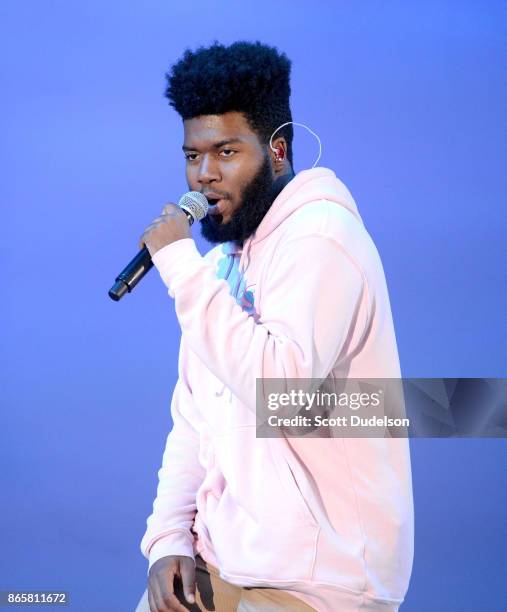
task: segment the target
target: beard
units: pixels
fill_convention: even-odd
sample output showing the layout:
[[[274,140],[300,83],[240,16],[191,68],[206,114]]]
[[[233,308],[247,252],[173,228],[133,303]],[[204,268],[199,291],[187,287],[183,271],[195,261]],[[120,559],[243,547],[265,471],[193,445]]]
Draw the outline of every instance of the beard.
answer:
[[[270,158],[266,153],[263,163],[254,177],[243,189],[240,198],[240,206],[233,214],[228,222],[222,225],[222,215],[208,215],[201,220],[201,232],[204,238],[212,243],[222,243],[231,241],[242,247],[245,240],[253,234],[269,209],[276,196]]]

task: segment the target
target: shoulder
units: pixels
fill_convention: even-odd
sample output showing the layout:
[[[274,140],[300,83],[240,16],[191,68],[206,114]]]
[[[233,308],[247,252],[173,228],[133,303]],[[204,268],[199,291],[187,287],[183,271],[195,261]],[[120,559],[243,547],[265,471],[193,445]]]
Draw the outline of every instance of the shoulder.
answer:
[[[337,251],[346,256],[367,279],[373,279],[383,275],[383,269],[379,254],[375,244],[359,216],[346,206],[336,201],[324,199],[320,199],[303,204],[286,219],[276,241],[280,257],[308,257],[309,261],[315,262],[315,257],[323,258]]]
[[[302,238],[309,235],[320,236],[344,243],[362,238],[366,240],[369,236],[360,216],[350,209],[338,202],[326,199],[320,199],[305,203],[286,219],[283,229],[284,240]]]

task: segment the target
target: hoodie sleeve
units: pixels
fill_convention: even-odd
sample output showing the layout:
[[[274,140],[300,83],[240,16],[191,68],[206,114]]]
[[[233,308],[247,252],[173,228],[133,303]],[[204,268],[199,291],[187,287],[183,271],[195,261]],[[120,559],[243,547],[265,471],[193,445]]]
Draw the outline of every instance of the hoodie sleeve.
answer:
[[[183,341],[180,351],[180,374],[174,390],[171,405],[171,412],[173,426],[167,438],[161,467],[158,473],[158,484],[156,497],[153,504],[153,512],[147,520],[147,528],[140,545],[142,553],[149,561],[148,571],[157,560],[168,555],[182,555],[194,558],[193,545],[194,537],[190,530],[193,524],[196,511],[196,493],[205,476],[205,470],[199,461],[199,434],[197,430],[196,417],[191,391],[188,386],[183,359],[184,350]]]
[[[188,345],[217,377],[247,406],[255,413],[256,378],[326,378],[339,357],[347,353],[366,283],[363,273],[336,239],[320,234],[309,234],[289,239],[275,252],[262,286],[262,307],[258,321],[244,312],[231,295],[226,281],[216,278],[214,267],[199,254],[193,239],[182,239],[164,247],[154,255],[153,261],[175,302],[177,316]]]

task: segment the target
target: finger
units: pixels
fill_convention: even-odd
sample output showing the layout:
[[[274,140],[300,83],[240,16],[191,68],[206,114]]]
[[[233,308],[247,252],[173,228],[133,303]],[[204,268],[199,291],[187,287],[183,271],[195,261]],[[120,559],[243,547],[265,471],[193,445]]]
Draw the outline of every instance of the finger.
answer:
[[[188,603],[192,604],[195,603],[195,564],[191,558],[180,563],[181,578],[182,580],[185,597]]]
[[[146,244],[146,239],[147,239],[150,232],[158,226],[159,225],[155,222],[158,220],[155,220],[154,222],[147,227],[141,236],[139,240],[139,247],[142,249]],[[159,219],[161,218],[156,218]]]
[[[166,588],[165,584],[166,576],[157,574],[154,579],[150,584],[154,603],[156,612],[168,612],[178,608],[174,608],[166,596]]]
[[[166,606],[163,600],[163,595],[160,588],[159,584],[155,581],[154,583],[150,582],[149,591],[149,598],[151,594],[151,600],[153,603],[153,612],[165,612]]]
[[[167,217],[163,215],[160,215],[152,221],[152,223],[146,228],[144,233],[151,231],[157,227],[166,220]]]
[[[163,604],[168,607],[169,610],[176,612],[188,612],[187,608],[182,605],[179,600],[175,593],[174,588],[175,573],[170,572],[165,576],[165,580],[158,586],[161,586],[161,593]]]
[[[172,203],[169,203],[165,205],[162,211],[162,214],[168,214],[176,212],[181,209],[180,208],[180,207]]]
[[[148,600],[150,611],[151,612],[158,612],[158,608],[155,603],[152,593],[151,589],[148,589]]]

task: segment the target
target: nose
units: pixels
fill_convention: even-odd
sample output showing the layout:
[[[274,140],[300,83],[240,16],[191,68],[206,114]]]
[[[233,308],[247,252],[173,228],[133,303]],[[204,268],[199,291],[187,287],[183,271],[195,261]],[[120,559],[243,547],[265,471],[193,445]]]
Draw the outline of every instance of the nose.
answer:
[[[201,165],[200,163],[199,167],[197,180],[201,184],[208,184],[214,182],[219,182],[221,178],[219,171],[218,163],[213,159],[213,156],[206,154],[202,157]]]

